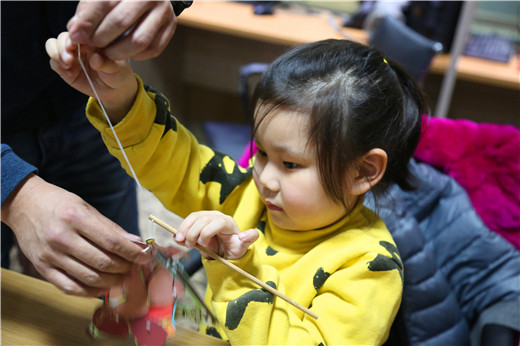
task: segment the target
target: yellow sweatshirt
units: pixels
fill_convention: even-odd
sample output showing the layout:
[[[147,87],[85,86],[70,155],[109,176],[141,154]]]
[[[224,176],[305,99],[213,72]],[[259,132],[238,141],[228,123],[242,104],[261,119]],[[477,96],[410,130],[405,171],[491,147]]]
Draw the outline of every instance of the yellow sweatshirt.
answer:
[[[253,181],[251,171],[241,168],[230,158],[198,143],[193,135],[170,114],[168,101],[162,95],[144,87],[138,77],[140,88],[133,106],[127,115],[115,128],[127,155],[142,185],[154,193],[168,209],[182,217],[199,210],[218,210],[233,217],[241,230],[257,228],[261,235],[243,257],[232,262],[243,269],[319,315],[318,319],[312,318],[283,300],[262,289],[255,284],[217,261],[202,260],[209,280],[206,297],[219,321],[219,328],[207,328],[205,332],[228,340],[234,345],[268,344],[279,345],[348,345],[376,345],[385,341],[400,304],[403,281],[402,264],[395,244],[384,224],[375,214],[360,203],[349,215],[329,227],[311,231],[291,231],[278,228],[271,222]],[[128,168],[96,100],[90,99],[87,108],[87,116],[100,132],[110,152],[120,160],[124,168]]]

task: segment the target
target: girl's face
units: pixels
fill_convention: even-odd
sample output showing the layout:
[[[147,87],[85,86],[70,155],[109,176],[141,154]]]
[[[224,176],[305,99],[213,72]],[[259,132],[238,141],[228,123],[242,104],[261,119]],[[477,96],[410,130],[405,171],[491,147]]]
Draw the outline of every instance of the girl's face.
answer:
[[[291,230],[310,230],[317,229],[330,225],[346,215],[347,211],[343,204],[332,200],[326,193],[320,181],[315,150],[311,146],[307,146],[307,115],[282,108],[273,110],[262,122],[258,128],[255,139],[258,149],[254,165],[253,176],[257,188],[267,207],[271,220],[279,227]],[[347,201],[346,205],[351,205],[352,201]]]

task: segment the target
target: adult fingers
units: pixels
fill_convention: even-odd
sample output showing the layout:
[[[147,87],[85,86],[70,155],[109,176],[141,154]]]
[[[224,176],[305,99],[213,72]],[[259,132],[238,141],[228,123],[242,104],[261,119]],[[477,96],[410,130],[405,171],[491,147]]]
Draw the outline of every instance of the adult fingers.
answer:
[[[118,270],[118,261],[111,256],[116,255],[130,262],[139,263],[145,260],[147,256],[143,254],[140,246],[120,235],[124,230],[112,221],[102,215],[89,205],[85,210],[79,211],[74,220],[79,233],[85,238],[108,254],[113,262],[106,265],[107,259],[102,257],[100,265],[105,267],[107,270],[113,266],[115,267],[111,271]],[[86,254],[75,254],[84,258]]]
[[[154,7],[139,18],[131,29],[124,37],[112,42],[105,47],[104,52],[108,57],[117,60],[125,59],[130,57],[136,60],[143,60],[157,56],[164,50],[174,33],[177,22],[170,2],[154,2]]]
[[[123,1],[116,4],[105,16],[100,22],[96,29],[92,34],[90,38],[93,45],[98,48],[104,48],[139,23],[141,17],[147,13],[152,3],[148,1]]]
[[[125,270],[118,273],[111,273],[103,267],[100,269],[92,267],[82,260],[79,259],[72,256],[58,256],[53,259],[53,266],[60,269],[84,288],[108,288],[122,283],[126,275],[134,265],[128,262],[124,264]]]
[[[154,39],[147,48],[147,49],[139,53],[131,56],[133,60],[142,61],[159,56],[164,50],[167,46],[171,39],[174,34],[176,27],[176,19],[173,25],[169,24],[165,24],[161,29],[159,29]]]
[[[108,288],[89,287],[79,282],[71,277],[64,271],[53,268],[44,273],[41,273],[47,280],[63,292],[70,295],[81,296],[94,297],[98,297],[103,295],[108,292]]]
[[[63,229],[53,233],[47,232],[46,237],[45,246],[41,246],[38,257],[32,256],[34,251],[29,255],[34,263],[44,267],[46,262],[48,267],[56,267],[61,268],[70,273],[75,277],[86,284],[93,286],[92,280],[98,280],[87,278],[93,275],[92,271],[99,273],[116,274],[125,274],[133,264],[132,262],[104,249],[98,244],[84,236],[77,223],[74,223],[62,225]],[[83,269],[79,270],[76,262],[89,269],[90,273]],[[86,226],[80,224],[82,228]],[[67,259],[73,259],[73,262]]]
[[[162,51],[173,34],[176,24],[172,6],[168,1],[123,1],[109,4],[95,4],[81,2],[75,15],[68,24],[68,29],[71,33],[72,41],[76,43],[88,43],[98,48],[105,48],[112,44],[107,55],[112,59],[119,60],[134,56],[145,51],[144,55],[156,56]],[[149,46],[151,52],[146,52]]]
[[[76,9],[76,12],[74,16],[67,25],[67,29],[70,33],[72,42],[76,44],[92,44],[92,37],[99,25],[110,11],[118,4],[118,1],[80,1]],[[127,29],[121,28],[121,33]]]

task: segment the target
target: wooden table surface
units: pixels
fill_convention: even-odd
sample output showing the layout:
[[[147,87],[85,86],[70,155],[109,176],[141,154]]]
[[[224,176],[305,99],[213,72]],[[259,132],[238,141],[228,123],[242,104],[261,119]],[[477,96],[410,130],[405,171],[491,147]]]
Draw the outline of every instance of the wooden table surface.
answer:
[[[1,275],[1,345],[8,345],[135,345],[133,338],[121,339],[114,338],[106,339],[91,339],[86,332],[95,309],[101,305],[101,300],[93,298],[85,298],[66,295],[49,283],[8,270],[2,268]],[[177,325],[177,336],[168,340],[166,345],[230,345],[223,341]]]
[[[327,13],[312,15],[284,10],[276,10],[274,15],[254,15],[252,6],[241,3],[222,1],[195,1],[192,6],[184,11],[178,19],[180,25],[211,31],[223,34],[282,45],[290,46],[330,38],[342,38],[341,34],[331,27]],[[514,54],[508,63],[502,63],[460,55],[457,66],[457,77],[463,79],[491,85],[516,89],[520,89],[520,68],[518,54]],[[439,54],[433,58],[430,68],[430,72],[444,75],[450,64],[450,54]],[[368,43],[368,33],[362,30],[342,27],[340,31],[350,39],[364,43]]]

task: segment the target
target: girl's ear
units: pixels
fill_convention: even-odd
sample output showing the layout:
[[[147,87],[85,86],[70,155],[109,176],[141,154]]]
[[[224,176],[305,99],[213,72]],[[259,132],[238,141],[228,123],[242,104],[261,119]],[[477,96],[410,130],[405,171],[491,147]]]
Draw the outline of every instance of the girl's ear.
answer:
[[[374,148],[363,156],[357,170],[355,171],[354,178],[351,183],[350,193],[356,196],[364,194],[381,180],[386,170],[387,162],[388,159],[385,151],[379,148]]]

